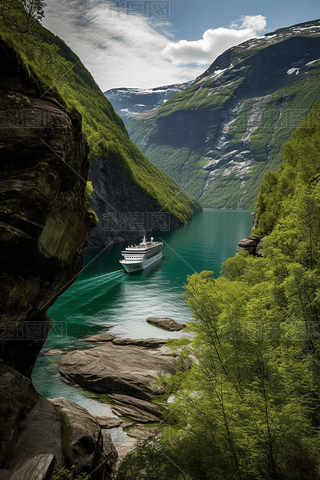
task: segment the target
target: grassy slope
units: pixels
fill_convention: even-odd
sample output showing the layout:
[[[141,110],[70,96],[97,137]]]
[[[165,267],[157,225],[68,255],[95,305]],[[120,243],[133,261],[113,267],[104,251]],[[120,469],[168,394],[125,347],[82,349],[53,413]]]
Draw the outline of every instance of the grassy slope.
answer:
[[[256,199],[263,176],[266,170],[276,170],[281,162],[281,147],[290,137],[292,133],[309,112],[313,105],[320,96],[320,68],[316,68],[308,74],[308,81],[304,78],[292,78],[293,83],[273,93],[266,109],[260,120],[258,128],[251,134],[248,145],[256,160],[246,175],[246,184],[241,188],[241,178],[234,173],[227,176],[223,175],[225,166],[215,176],[210,188],[202,194],[207,174],[202,169],[206,162],[203,155],[204,146],[182,148],[179,139],[165,138],[161,126],[161,120],[179,112],[191,113],[196,109],[204,113],[208,111],[212,113],[213,122],[208,127],[208,136],[210,141],[210,128],[215,131],[216,118],[215,114],[218,110],[222,112],[223,104],[228,100],[235,89],[243,80],[232,83],[232,88],[222,88],[217,94],[209,95],[209,89],[204,87],[199,91],[199,84],[193,84],[182,92],[174,96],[159,109],[151,117],[132,120],[128,123],[127,127],[131,137],[142,151],[157,165],[168,173],[177,181],[183,185],[187,185],[186,191],[198,198],[203,206],[212,207],[224,207],[228,208],[237,207],[239,203],[242,208],[252,208]],[[241,144],[246,132],[249,113],[255,102],[255,98],[248,98],[246,106],[228,131],[229,140],[237,149],[237,144]],[[284,107],[281,100],[285,98],[288,100]],[[218,159],[220,152],[216,152]]]
[[[5,12],[7,27],[0,16],[0,32],[4,39],[14,47],[31,70],[63,98],[68,108],[77,110],[81,113],[83,120],[83,129],[90,147],[90,160],[93,161],[100,157],[104,157],[120,166],[126,175],[127,180],[134,182],[147,194],[155,198],[160,206],[171,213],[182,221],[189,220],[194,209],[199,208],[196,202],[181,191],[179,185],[146,158],[129,138],[121,119],[114,111],[112,107],[80,60],[61,39],[57,37],[34,21],[30,33],[22,34],[26,19],[26,15],[18,0],[10,12]]]

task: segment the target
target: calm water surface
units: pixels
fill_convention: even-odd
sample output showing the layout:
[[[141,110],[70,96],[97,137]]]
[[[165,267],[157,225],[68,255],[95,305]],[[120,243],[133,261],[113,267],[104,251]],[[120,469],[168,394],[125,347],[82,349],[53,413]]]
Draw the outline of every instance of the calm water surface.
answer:
[[[145,319],[150,316],[167,316],[181,322],[192,321],[192,314],[182,298],[183,289],[187,276],[203,270],[213,270],[215,278],[219,276],[223,262],[229,257],[234,255],[238,242],[249,234],[252,224],[252,216],[248,210],[228,210],[207,209],[195,215],[189,224],[173,232],[166,232],[159,236],[155,236],[155,240],[164,241],[163,256],[160,264],[148,271],[143,271],[133,275],[126,274],[119,263],[121,256],[121,249],[115,248],[96,257],[97,253],[88,255],[84,259],[84,269],[72,286],[63,293],[47,313],[54,325],[43,347],[43,351],[54,348],[76,348],[93,345],[83,341],[84,337],[102,331],[108,326],[113,325],[109,332],[121,337],[140,338],[154,337],[167,338],[176,338],[181,336],[181,332],[168,332],[149,325]],[[57,372],[57,364],[62,356],[39,356],[33,372],[33,382],[39,393],[48,398],[61,397],[71,399],[87,408],[93,414],[110,415],[109,407],[88,397],[88,393],[80,388],[68,385],[61,381]],[[113,429],[113,438],[116,443],[122,443],[121,429]]]

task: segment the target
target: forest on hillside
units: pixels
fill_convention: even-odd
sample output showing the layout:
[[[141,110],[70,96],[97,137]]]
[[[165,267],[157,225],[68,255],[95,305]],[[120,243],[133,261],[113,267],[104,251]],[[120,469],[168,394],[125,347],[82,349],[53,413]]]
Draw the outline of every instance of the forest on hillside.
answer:
[[[242,480],[308,480],[320,478],[320,337],[320,176],[320,128],[319,101],[283,148],[283,163],[276,172],[266,172],[256,204],[259,220],[255,235],[268,235],[263,244],[264,258],[249,256],[247,252],[241,252],[224,263],[220,277],[215,280],[209,270],[191,275],[185,286],[185,300],[193,312],[194,322],[188,323],[188,330],[194,334],[193,341],[180,340],[173,343],[182,347],[181,360],[192,363],[192,369],[161,380],[166,384],[166,398],[174,394],[174,400],[165,411],[161,437],[145,443],[138,451],[127,456],[120,469],[117,479]]]

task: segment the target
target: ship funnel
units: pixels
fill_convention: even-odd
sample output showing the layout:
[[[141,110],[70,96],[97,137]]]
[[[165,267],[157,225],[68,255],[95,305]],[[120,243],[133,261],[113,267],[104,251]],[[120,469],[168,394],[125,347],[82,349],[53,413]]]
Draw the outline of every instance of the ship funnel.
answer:
[[[142,242],[144,244],[146,244],[146,236],[144,235]]]

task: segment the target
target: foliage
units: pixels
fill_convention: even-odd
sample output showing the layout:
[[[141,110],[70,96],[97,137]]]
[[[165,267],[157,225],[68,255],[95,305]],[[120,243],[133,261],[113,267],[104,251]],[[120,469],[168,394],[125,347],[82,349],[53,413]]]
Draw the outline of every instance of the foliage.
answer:
[[[92,196],[94,190],[93,186],[92,181],[87,181],[86,186],[86,194],[89,199],[93,197]]]
[[[319,334],[320,302],[320,188],[317,156],[306,149],[303,141],[306,137],[314,148],[319,149],[319,120],[311,114],[308,130],[297,130],[285,148],[284,162],[279,171],[266,174],[261,190],[265,200],[265,221],[270,220],[269,237],[264,241],[264,258],[250,257],[246,251],[224,262],[220,278],[215,280],[209,271],[191,275],[185,288],[185,299],[193,313],[194,321],[188,324],[188,330],[194,334],[193,341],[182,350],[181,357],[192,362],[192,368],[169,378],[163,377],[168,393],[174,394],[175,400],[167,406],[166,425],[159,440],[154,439],[140,447],[138,451],[126,458],[119,473],[119,480],[154,478],[161,480],[169,479],[218,480],[320,480],[320,414],[318,406],[320,399],[320,341]]]
[[[318,175],[320,171],[320,124],[318,116],[320,101],[315,104],[309,115],[305,118],[299,127],[293,134],[291,138],[283,147],[283,162],[279,169],[275,172],[267,172],[264,176],[263,180],[256,203],[259,219],[259,226],[257,233],[265,234],[270,232],[276,223],[278,221],[286,216],[290,210],[292,202],[300,193],[304,186],[309,186],[318,181]]]
[[[47,30],[42,28],[37,19],[36,13],[29,15],[22,5],[19,0],[1,0],[0,5],[0,35],[14,47],[30,70],[49,86],[52,94],[57,93],[65,102],[70,111],[76,110],[82,114],[82,128],[90,147],[89,158],[91,162],[101,157],[107,159],[116,164],[122,169],[127,180],[136,184],[147,194],[156,199],[160,208],[171,213],[181,221],[186,222],[191,218],[193,211],[200,208],[195,199],[191,198],[180,189],[179,185],[146,158],[129,138],[121,119],[114,111],[110,103],[100,90],[89,73],[82,64],[77,56],[65,45],[63,41]],[[32,0],[25,0],[25,4],[33,12],[32,8],[44,2]]]
[[[53,473],[51,480],[89,480],[89,476],[87,474],[83,473],[75,477],[74,476],[72,471],[68,469],[64,468],[60,468],[62,469],[56,469]]]

